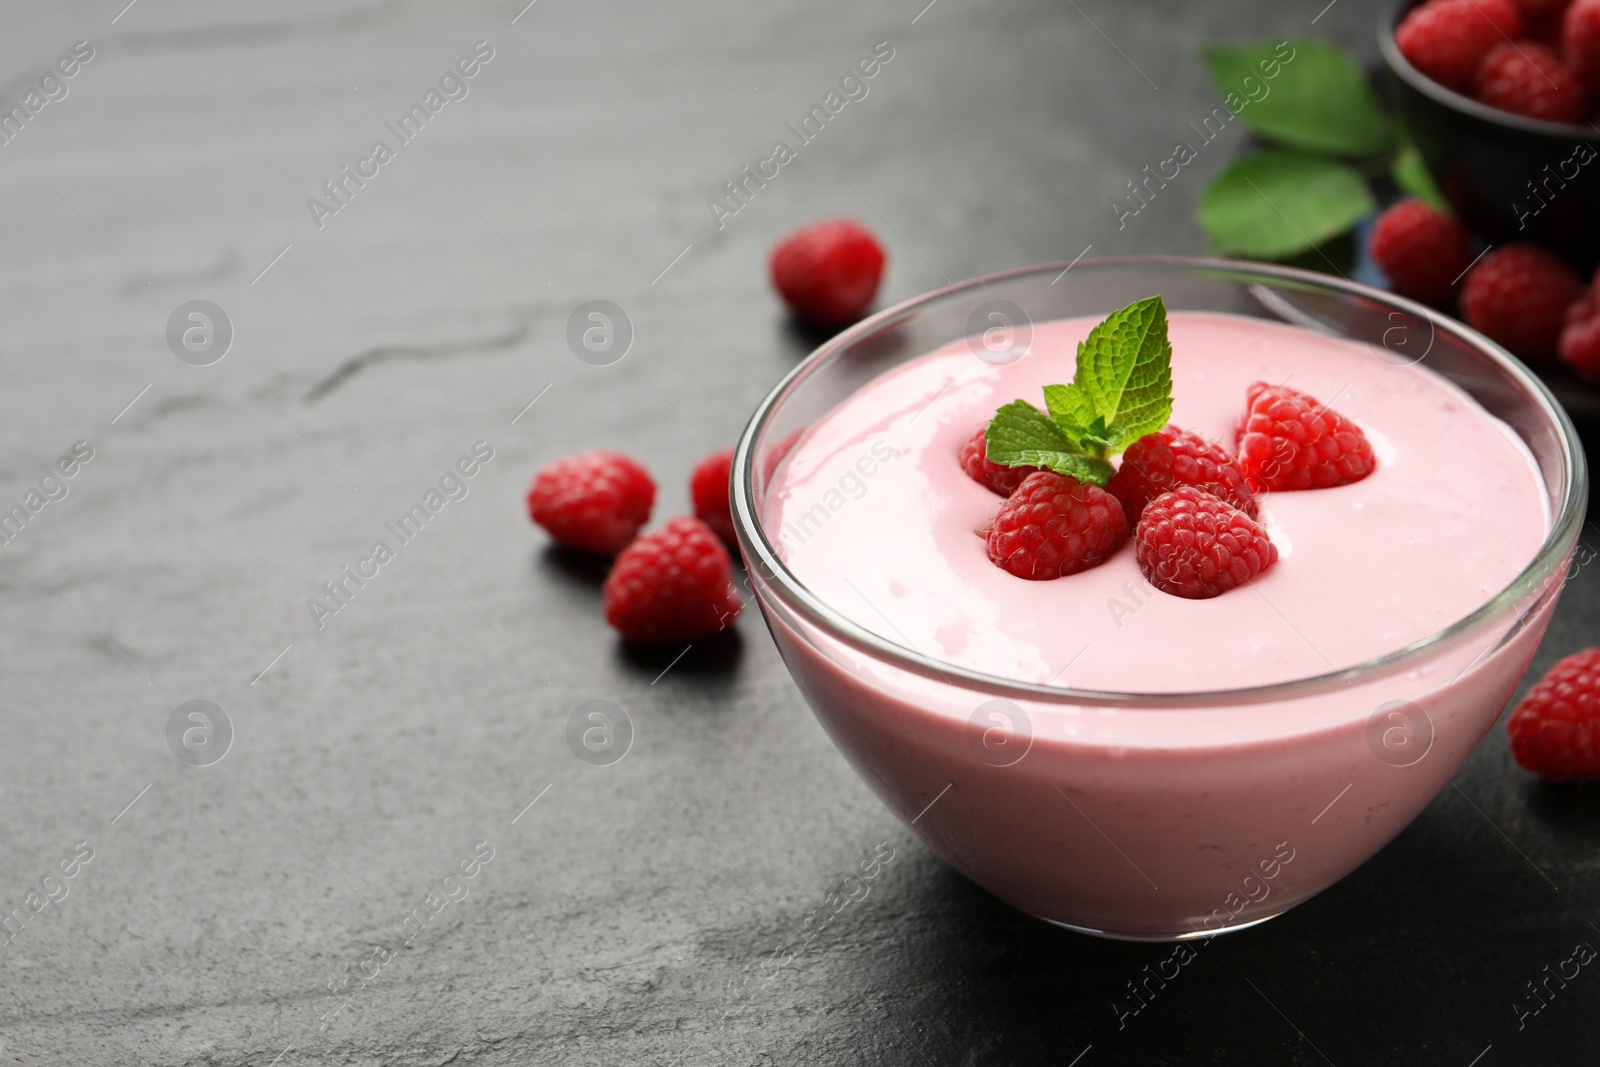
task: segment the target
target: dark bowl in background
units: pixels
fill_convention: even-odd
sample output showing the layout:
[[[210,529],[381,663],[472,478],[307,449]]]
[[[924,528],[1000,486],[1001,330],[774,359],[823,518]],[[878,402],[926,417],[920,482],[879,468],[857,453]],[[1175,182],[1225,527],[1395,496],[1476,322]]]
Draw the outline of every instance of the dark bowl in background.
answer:
[[[1422,157],[1449,202],[1468,227],[1492,244],[1528,240],[1558,254],[1585,273],[1600,263],[1600,134],[1593,127],[1560,124],[1529,119],[1486,106],[1436,83],[1409,64],[1394,41],[1394,29],[1417,0],[1402,0],[1391,5],[1378,22],[1378,45],[1393,80],[1399,112]],[[1585,164],[1577,161],[1590,154],[1594,156]]]

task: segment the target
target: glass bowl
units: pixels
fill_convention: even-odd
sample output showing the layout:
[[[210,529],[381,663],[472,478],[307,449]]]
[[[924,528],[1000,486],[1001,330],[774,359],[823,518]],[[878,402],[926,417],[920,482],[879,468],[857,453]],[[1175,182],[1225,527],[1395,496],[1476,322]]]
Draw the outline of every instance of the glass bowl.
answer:
[[[1389,842],[1442,790],[1497,719],[1522,677],[1547,624],[1583,522],[1587,490],[1583,453],[1570,422],[1541,382],[1504,350],[1462,324],[1391,294],[1305,271],[1263,264],[1183,257],[1135,257],[1033,267],[953,285],[876,314],[828,341],[784,378],[760,404],[738,444],[732,471],[733,516],[753,595],[792,676],[834,743],[885,804],[948,863],[999,898],[1041,919],[1087,933],[1136,941],[1201,937],[1262,922],[1330,886]],[[1096,692],[1012,681],[930,658],[853,623],[787,570],[764,523],[768,489],[788,450],[811,423],[887,370],[956,341],[1002,348],[1037,322],[1109,312],[1158,292],[1172,310],[1223,312],[1289,323],[1371,345],[1375,356],[1397,363],[1420,363],[1463,388],[1525,444],[1542,478],[1548,503],[1548,537],[1517,578],[1475,612],[1425,639],[1349,669],[1253,688],[1175,693]]]

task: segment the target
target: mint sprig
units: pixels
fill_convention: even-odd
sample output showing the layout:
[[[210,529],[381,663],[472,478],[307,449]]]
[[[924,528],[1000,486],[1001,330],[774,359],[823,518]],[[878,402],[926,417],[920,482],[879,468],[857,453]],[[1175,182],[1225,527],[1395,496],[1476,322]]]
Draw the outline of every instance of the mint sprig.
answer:
[[[1108,460],[1136,440],[1165,426],[1172,415],[1170,355],[1165,304],[1159,295],[1132,303],[1104,319],[1078,347],[1075,375],[1070,384],[1045,386],[1046,412],[1019,398],[1000,407],[985,433],[987,456],[992,462],[1009,467],[1034,465],[1104,487],[1114,472]]]

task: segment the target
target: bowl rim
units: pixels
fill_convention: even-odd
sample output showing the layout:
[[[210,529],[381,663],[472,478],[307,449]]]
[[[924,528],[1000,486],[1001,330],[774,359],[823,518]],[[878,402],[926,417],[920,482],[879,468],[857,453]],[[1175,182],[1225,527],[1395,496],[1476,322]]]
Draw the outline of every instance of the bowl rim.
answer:
[[[1488,106],[1434,81],[1411,64],[1400,50],[1393,34],[1404,15],[1419,4],[1419,0],[1394,0],[1379,16],[1377,27],[1377,42],[1380,53],[1388,67],[1412,88],[1454,111],[1520,134],[1539,137],[1600,142],[1600,130],[1591,125],[1559,123],[1525,117]]]
[[[1330,691],[1396,673],[1432,650],[1487,626],[1533,592],[1547,593],[1547,575],[1572,552],[1585,521],[1589,485],[1585,456],[1574,425],[1544,383],[1509,352],[1479,332],[1432,309],[1394,294],[1312,271],[1263,262],[1181,255],[1135,255],[1049,263],[992,273],[931,290],[873,314],[825,341],[776,383],[757,406],[736,444],[730,477],[733,526],[745,562],[789,607],[834,639],[872,657],[929,679],[1038,703],[1137,708],[1205,707],[1261,703]],[[806,586],[780,559],[754,509],[754,445],[777,408],[794,387],[840,350],[915,315],[926,306],[963,293],[1028,276],[1142,267],[1239,274],[1377,303],[1429,321],[1433,330],[1448,332],[1488,357],[1522,387],[1558,439],[1566,487],[1561,501],[1551,501],[1554,515],[1542,545],[1511,582],[1473,611],[1440,630],[1400,648],[1343,669],[1264,685],[1228,689],[1149,693],[1077,689],[1008,679],[933,658],[884,638],[839,613]]]

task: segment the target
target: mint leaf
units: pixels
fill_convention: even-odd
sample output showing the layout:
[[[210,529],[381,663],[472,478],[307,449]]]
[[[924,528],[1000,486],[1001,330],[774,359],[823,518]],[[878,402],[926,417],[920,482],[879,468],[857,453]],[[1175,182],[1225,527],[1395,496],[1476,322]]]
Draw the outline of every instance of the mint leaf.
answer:
[[[1225,105],[1264,140],[1307,151],[1365,159],[1387,152],[1393,139],[1393,129],[1362,69],[1339,48],[1318,40],[1303,40],[1207,49],[1202,54],[1214,84],[1225,96]]]
[[[1166,425],[1171,413],[1170,347],[1165,306],[1160,295],[1133,303],[1111,315],[1093,329],[1086,340],[1079,344],[1074,382],[1066,390],[1081,392],[1091,405],[1095,419],[1089,426],[1090,435],[1079,439],[1087,451],[1102,456]]]
[[[1397,156],[1393,166],[1393,180],[1400,189],[1422,199],[1440,210],[1448,212],[1452,210],[1434,181],[1414,144],[1406,143]]]
[[[1083,454],[1050,417],[1025,401],[1015,400],[1001,407],[991,421],[985,435],[987,456],[993,462],[1007,466],[1034,466],[1048,469],[1088,482],[1103,486],[1110,480],[1114,469],[1103,460]]]
[[[1097,414],[1092,398],[1080,386],[1070,385],[1048,385],[1044,387],[1046,406],[1051,419],[1071,441],[1082,443],[1091,435],[1091,428],[1095,422]]]
[[[1211,239],[1214,250],[1261,259],[1282,259],[1311,248],[1353,227],[1359,220],[1377,209],[1363,176],[1353,167],[1293,152],[1270,149],[1236,161],[1212,182],[1203,195],[1196,217]]]
[[[1001,406],[985,431],[986,455],[991,462],[1008,466],[1037,466],[1105,487],[1114,472],[1107,458],[1141,437],[1165,426],[1171,414],[1170,348],[1165,303],[1159,295],[1127,305],[1098,324],[1078,347],[1075,377],[1070,384],[1044,386],[1048,414],[1020,399]]]
[[[1003,457],[1021,451],[1073,451],[1073,443],[1050,417],[1025,401],[1016,400],[1001,406],[990,422],[985,434],[987,454],[991,461],[1009,466],[1021,465],[1023,461],[1013,461]]]

